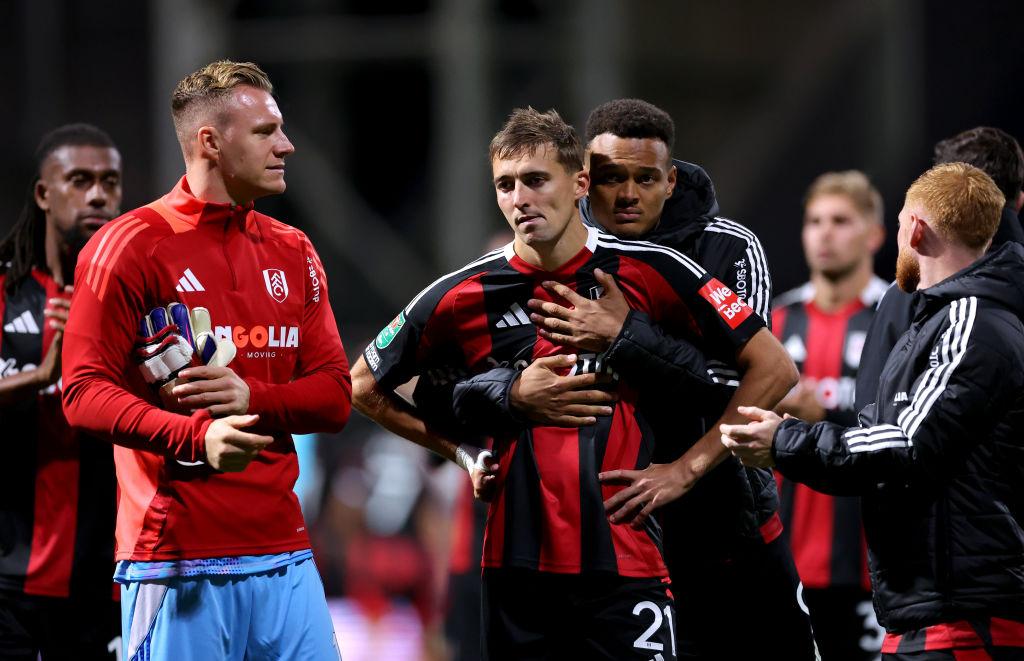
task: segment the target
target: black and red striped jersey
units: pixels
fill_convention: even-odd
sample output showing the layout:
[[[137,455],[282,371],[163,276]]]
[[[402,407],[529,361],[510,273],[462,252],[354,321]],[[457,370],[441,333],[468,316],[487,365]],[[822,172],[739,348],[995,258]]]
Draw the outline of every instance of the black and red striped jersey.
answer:
[[[874,276],[860,297],[836,312],[827,313],[818,308],[813,301],[814,290],[811,282],[781,295],[774,302],[772,329],[798,367],[803,387],[812,390],[826,411],[828,420],[849,426],[856,426],[855,393],[856,374],[868,328],[877,302],[886,291],[887,283]],[[819,493],[804,485],[784,480],[776,473],[780,489],[781,517],[801,580],[807,588],[818,589],[833,586],[858,586],[870,591],[866,560],[866,547],[860,513],[860,502],[858,497],[835,497]]]
[[[997,617],[967,619],[937,624],[897,634],[886,633],[880,652],[884,654],[907,654],[927,651],[948,650],[971,650],[976,652],[973,656],[967,655],[958,658],[983,660],[997,658],[989,655],[995,648],[1024,648],[1024,622]]]
[[[0,424],[4,431],[4,458],[0,465],[0,590],[49,597],[87,597],[100,600],[112,598],[113,540],[116,506],[116,486],[111,445],[75,432],[69,427],[62,410],[60,390],[56,384],[32,396],[0,408]],[[56,296],[60,289],[50,275],[35,269],[12,296],[3,291],[5,277],[0,275],[0,316],[3,320],[0,346],[3,378],[40,365],[55,336],[42,315],[48,298]]]
[[[588,227],[586,246],[556,271],[543,271],[517,257],[512,244],[491,252],[426,287],[364,351],[364,359],[383,390],[389,391],[417,375],[437,386],[502,366],[522,369],[536,358],[569,353],[579,355],[572,372],[606,373],[619,395],[611,416],[599,418],[596,425],[577,429],[531,426],[515,437],[496,435],[494,448],[500,465],[501,489],[489,508],[482,559],[484,567],[514,567],[561,573],[604,571],[632,577],[666,576],[660,545],[660,530],[652,518],[643,530],[609,523],[602,503],[618,488],[600,485],[596,475],[603,470],[643,468],[650,462],[655,440],[646,405],[645,383],[622,383],[600,355],[582,353],[546,342],[528,318],[528,299],[555,300],[541,283],[548,280],[561,282],[583,296],[596,299],[602,292],[592,273],[597,267],[614,276],[632,308],[645,312],[668,333],[693,343],[707,355],[732,360],[736,350],[765,324],[736,294],[679,252],[654,244],[621,240]]]

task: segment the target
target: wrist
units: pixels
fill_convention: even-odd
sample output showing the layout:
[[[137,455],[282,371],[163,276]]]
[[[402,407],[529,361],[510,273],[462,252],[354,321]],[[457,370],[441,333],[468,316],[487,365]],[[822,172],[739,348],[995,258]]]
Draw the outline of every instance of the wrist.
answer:
[[[192,414],[191,418],[193,423],[192,454],[191,458],[177,458],[187,461],[207,461],[206,446],[206,436],[213,419],[205,408]]]
[[[246,410],[242,413],[247,414],[261,414],[265,409],[263,404],[266,393],[265,384],[250,378],[241,378],[248,391],[246,401]]]
[[[484,463],[485,458],[491,456],[491,452],[468,444],[461,444],[456,448],[454,460],[456,464],[468,473],[472,473],[475,470],[481,470],[485,468]]]
[[[508,413],[515,421],[520,422],[527,420],[527,417],[523,411],[520,395],[520,390],[522,371],[517,371],[512,377],[506,392],[505,403],[506,401],[506,409]]]

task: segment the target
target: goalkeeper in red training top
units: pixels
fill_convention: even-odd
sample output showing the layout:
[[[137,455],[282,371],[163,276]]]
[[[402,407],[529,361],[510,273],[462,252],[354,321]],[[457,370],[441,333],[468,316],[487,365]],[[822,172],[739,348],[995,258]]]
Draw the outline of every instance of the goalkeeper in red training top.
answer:
[[[122,585],[125,659],[335,659],[340,657],[299,505],[292,488],[299,470],[290,434],[340,430],[350,413],[350,379],[320,260],[304,233],[253,210],[253,199],[285,191],[284,161],[295,150],[282,129],[283,121],[266,74],[254,64],[223,61],[210,64],[179,82],[172,96],[173,119],[186,162],[186,174],[167,195],[108,224],[84,248],[78,262],[72,316],[65,331],[64,407],[71,424],[114,441],[120,497],[116,534],[117,579]]]

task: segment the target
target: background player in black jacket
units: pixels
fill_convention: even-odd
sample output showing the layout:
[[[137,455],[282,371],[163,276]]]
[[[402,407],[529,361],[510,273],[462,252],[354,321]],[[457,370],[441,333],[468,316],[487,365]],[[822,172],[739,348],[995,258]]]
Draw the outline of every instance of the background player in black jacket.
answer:
[[[888,632],[882,647],[883,659],[926,661],[945,659],[1024,659],[1024,445],[1024,293],[1018,279],[1024,267],[1024,248],[1012,241],[988,256],[984,253],[998,225],[1005,198],[985,172],[961,162],[934,166],[911,185],[899,217],[897,281],[903,291],[916,291],[913,323],[887,358],[876,392],[876,403],[862,412],[860,426],[846,427],[828,422],[811,424],[754,408],[741,409],[754,423],[722,426],[723,442],[747,463],[776,466],[784,476],[832,494],[861,494],[876,613]]]
[[[85,659],[113,658],[107,647],[120,631],[119,610],[113,598],[113,540],[115,509],[115,486],[111,446],[74,432],[68,427],[61,408],[59,384],[63,327],[68,315],[71,288],[78,252],[97,229],[120,213],[121,195],[121,156],[108,134],[88,124],[65,125],[44,136],[36,152],[36,170],[20,219],[0,245],[3,332],[0,347],[3,370],[0,380],[0,423],[6,437],[5,459],[0,465],[0,657],[7,659]]]
[[[811,422],[826,420],[847,426],[856,424],[854,384],[865,336],[879,298],[886,291],[887,283],[873,274],[873,256],[884,240],[882,198],[864,173],[858,171],[826,172],[815,179],[806,193],[801,237],[811,281],[776,298],[773,310],[773,331],[801,371],[801,382],[774,410]],[[877,659],[882,637],[872,609],[859,502],[857,497],[833,497],[781,478],[779,487],[784,535],[793,554],[804,590],[803,597],[810,611],[815,640],[824,661]]]
[[[1024,233],[1018,215],[1024,201],[1024,155],[1016,139],[998,128],[976,127],[939,142],[935,146],[934,163],[964,162],[981,169],[991,177],[1006,198],[998,228],[991,242],[990,251],[1009,241],[1024,245]],[[910,326],[913,306],[912,295],[893,284],[880,302],[867,336],[856,384],[856,409],[859,411],[872,402],[885,360],[897,340]]]

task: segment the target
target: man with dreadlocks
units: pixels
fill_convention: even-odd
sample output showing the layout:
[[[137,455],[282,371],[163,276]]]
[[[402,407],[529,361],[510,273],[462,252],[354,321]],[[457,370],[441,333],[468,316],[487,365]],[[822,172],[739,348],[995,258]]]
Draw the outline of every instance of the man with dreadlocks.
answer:
[[[19,220],[0,244],[0,414],[4,459],[0,464],[0,659],[113,659],[108,647],[119,631],[118,608],[112,596],[113,540],[116,499],[111,447],[71,430],[64,416],[60,397],[61,347],[78,253],[95,231],[118,214],[122,196],[120,154],[108,134],[88,124],[69,124],[45,134],[36,152],[35,171]]]

